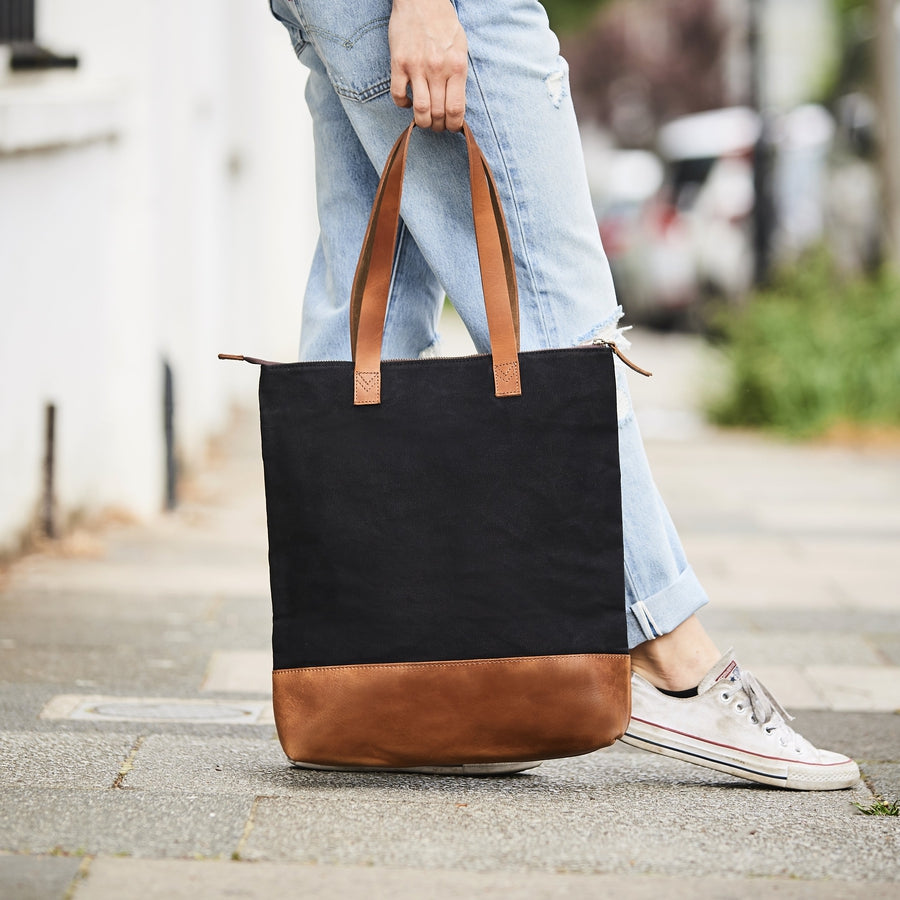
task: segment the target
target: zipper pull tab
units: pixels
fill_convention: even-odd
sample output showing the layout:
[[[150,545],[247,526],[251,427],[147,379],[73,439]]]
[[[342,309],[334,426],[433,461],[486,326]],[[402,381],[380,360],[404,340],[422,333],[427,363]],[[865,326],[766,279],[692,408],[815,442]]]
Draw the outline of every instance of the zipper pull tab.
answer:
[[[251,364],[263,366],[264,365],[276,365],[277,363],[249,356],[220,353],[218,355],[218,359],[223,360],[243,361]]]
[[[608,346],[614,353],[624,364],[637,373],[647,377],[651,377],[653,373],[638,366],[629,359],[620,351],[615,343],[602,339],[598,339],[593,342],[596,345]]]

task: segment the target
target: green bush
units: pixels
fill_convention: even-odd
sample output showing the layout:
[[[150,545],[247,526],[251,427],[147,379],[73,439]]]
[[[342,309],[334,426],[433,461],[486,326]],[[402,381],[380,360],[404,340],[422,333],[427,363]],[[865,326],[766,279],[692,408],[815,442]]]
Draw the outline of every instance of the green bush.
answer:
[[[709,416],[717,424],[768,428],[799,437],[817,436],[840,426],[900,426],[900,279],[887,273],[871,280],[842,278],[824,254],[816,254],[778,277],[770,288],[750,297],[745,307],[722,316],[717,325],[723,338],[727,373],[725,388],[709,402]]]

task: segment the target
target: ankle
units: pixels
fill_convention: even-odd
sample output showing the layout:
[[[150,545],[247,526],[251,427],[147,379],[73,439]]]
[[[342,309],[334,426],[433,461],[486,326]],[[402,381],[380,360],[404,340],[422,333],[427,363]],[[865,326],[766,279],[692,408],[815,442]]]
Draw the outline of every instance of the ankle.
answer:
[[[659,638],[643,643],[632,649],[631,654],[632,669],[655,687],[670,691],[685,691],[696,687],[711,668],[722,657],[720,652],[696,617],[692,616],[671,632]]]

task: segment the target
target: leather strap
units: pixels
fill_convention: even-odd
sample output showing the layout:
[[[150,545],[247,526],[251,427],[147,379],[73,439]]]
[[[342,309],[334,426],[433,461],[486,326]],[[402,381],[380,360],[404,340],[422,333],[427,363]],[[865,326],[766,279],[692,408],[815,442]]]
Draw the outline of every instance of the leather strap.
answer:
[[[380,368],[383,333],[399,225],[403,178],[413,123],[400,136],[390,152],[376,193],[351,292],[350,317],[351,348],[354,362],[354,403],[358,405],[380,403]],[[467,144],[475,234],[490,338],[496,396],[520,395],[521,391],[518,357],[519,341],[518,299],[514,264],[508,231],[497,189],[490,169],[468,126],[464,123],[463,130]]]

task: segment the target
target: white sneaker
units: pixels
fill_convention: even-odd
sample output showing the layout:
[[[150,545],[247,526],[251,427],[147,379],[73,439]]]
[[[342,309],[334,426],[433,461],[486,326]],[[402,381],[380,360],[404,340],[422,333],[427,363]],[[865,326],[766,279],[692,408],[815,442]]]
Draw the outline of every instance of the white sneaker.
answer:
[[[632,674],[632,718],[622,741],[631,745],[761,783],[796,790],[830,790],[851,787],[859,778],[859,769],[854,761],[840,754],[817,749],[786,723],[792,719],[765,688],[748,671],[740,669],[730,649],[701,681],[696,696],[678,699],[661,692],[637,673]]]
[[[541,765],[541,761],[484,763],[450,765],[401,767],[397,768],[362,766],[321,765],[291,760],[292,765],[296,767],[322,771],[353,772],[362,772],[472,776],[492,776],[513,774],[531,769]]]

